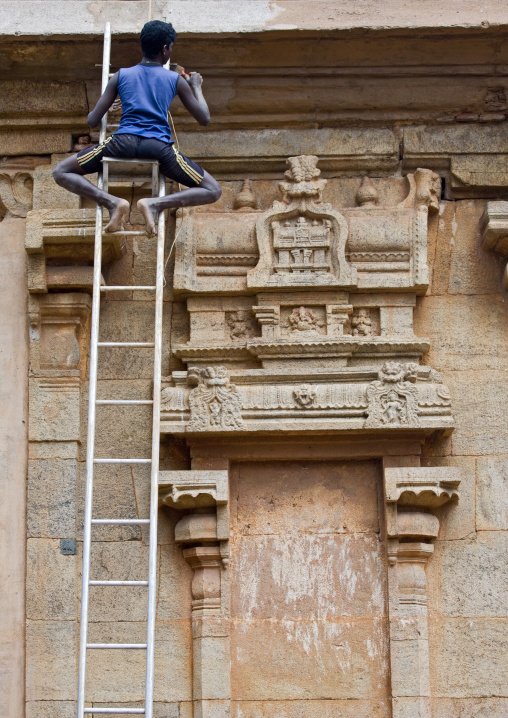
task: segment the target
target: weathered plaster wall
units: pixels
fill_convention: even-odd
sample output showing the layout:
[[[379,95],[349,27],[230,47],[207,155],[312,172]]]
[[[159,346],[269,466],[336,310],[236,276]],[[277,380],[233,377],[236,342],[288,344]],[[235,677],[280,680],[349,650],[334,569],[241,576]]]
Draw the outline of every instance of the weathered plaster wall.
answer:
[[[26,496],[27,433],[28,413],[28,342],[26,259],[24,248],[25,220],[12,218],[2,221],[0,228],[0,303],[2,307],[0,358],[0,496],[0,600],[1,610],[0,633],[0,711],[2,715],[23,716],[24,710],[25,611]]]

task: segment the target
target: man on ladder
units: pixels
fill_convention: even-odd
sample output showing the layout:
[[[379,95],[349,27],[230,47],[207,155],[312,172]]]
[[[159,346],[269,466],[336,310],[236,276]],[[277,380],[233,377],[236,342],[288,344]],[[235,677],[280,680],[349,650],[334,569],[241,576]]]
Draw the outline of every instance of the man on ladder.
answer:
[[[66,189],[95,201],[109,210],[110,220],[104,231],[112,232],[120,231],[131,207],[126,200],[113,196],[92,184],[84,175],[99,172],[103,157],[157,159],[164,176],[188,188],[167,196],[138,200],[138,207],[145,219],[148,236],[156,236],[155,223],[158,213],[166,209],[207,204],[217,201],[221,195],[220,184],[195,162],[181,154],[174,146],[168,121],[169,106],[176,95],[199,124],[206,126],[210,121],[210,113],[201,89],[202,77],[197,73],[192,73],[188,82],[178,73],[166,70],[164,66],[169,60],[176,34],[172,24],[159,21],[150,21],[144,25],[140,37],[143,54],[141,62],[133,67],[120,70],[112,76],[96,106],[88,115],[87,122],[91,128],[96,127],[119,94],[122,105],[122,115],[119,128],[116,133],[98,145],[85,149],[59,163],[53,173],[55,181]]]

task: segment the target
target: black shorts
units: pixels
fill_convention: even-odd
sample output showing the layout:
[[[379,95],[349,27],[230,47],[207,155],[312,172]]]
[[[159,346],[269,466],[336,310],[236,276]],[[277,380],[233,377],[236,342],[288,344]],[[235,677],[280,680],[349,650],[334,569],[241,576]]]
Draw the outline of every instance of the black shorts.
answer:
[[[115,134],[108,138],[101,144],[80,151],[77,155],[77,160],[85,174],[96,173],[102,169],[101,161],[103,157],[153,159],[159,160],[161,173],[166,177],[188,187],[195,187],[200,185],[204,175],[204,170],[196,163],[179,152],[172,143],[168,143],[152,138],[129,134]]]

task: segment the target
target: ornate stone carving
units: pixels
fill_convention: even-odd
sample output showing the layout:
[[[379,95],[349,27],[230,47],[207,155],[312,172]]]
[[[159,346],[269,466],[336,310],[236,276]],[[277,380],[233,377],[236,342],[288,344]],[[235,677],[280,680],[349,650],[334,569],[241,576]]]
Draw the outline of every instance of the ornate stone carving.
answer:
[[[249,179],[245,179],[241,189],[234,201],[234,207],[237,211],[246,212],[256,208],[257,204],[257,201],[252,189],[251,183]]]
[[[252,314],[252,312],[244,310],[239,310],[226,313],[226,319],[229,329],[230,338],[234,341],[243,341],[247,339],[258,335],[257,326],[256,322]]]
[[[399,468],[386,468],[385,473],[385,489],[386,501],[390,503],[395,502],[400,505],[425,507],[434,509],[453,499],[458,499],[458,488],[460,484],[460,470],[454,467],[403,467]]]
[[[356,201],[359,206],[375,206],[379,204],[379,194],[370,179],[366,175],[363,179],[356,195]]]
[[[27,213],[32,208],[33,192],[33,179],[31,173],[27,172],[19,171],[14,173],[0,172],[0,219],[2,219],[7,215],[17,217],[26,217]]]
[[[236,386],[230,383],[228,372],[222,367],[215,368],[208,367],[203,369],[196,369],[189,372],[188,380],[190,385],[194,387],[189,395],[189,403],[191,419],[188,427],[188,431],[206,431],[211,430],[216,431],[220,430],[225,431],[243,429],[244,425],[241,413],[241,402]]]
[[[430,368],[398,365],[397,373],[388,375],[395,380],[386,383],[378,378],[381,372],[372,368],[338,368],[314,373],[310,384],[309,367],[296,371],[243,370],[235,376],[235,403],[242,417],[241,426],[229,426],[227,431],[244,431],[283,432],[291,429],[305,432],[314,431],[318,418],[320,429],[335,431],[353,431],[371,428],[399,431],[402,427],[420,429],[422,435],[435,431],[449,431],[452,426],[450,400],[441,398],[440,393],[446,393],[446,386],[430,381]],[[170,385],[162,391],[161,418],[163,432],[184,433],[193,430],[192,392],[196,373],[204,370],[190,370],[190,387],[187,372],[173,372]],[[394,407],[379,403],[380,411],[386,411],[387,419],[373,422],[369,412],[373,405],[368,395],[374,385],[382,388],[374,402],[394,390],[404,409],[394,415],[400,421],[389,421],[398,405]],[[209,418],[204,420],[207,428],[198,430],[220,432],[225,430],[219,425],[211,426]],[[404,423],[408,395],[411,402],[411,422]],[[290,343],[296,349],[301,351],[305,344]],[[412,381],[402,378],[411,375]],[[219,368],[218,373],[222,375],[224,371]]]
[[[288,318],[286,326],[289,330],[290,334],[300,336],[315,336],[320,334],[320,329],[325,326],[325,322],[319,319],[312,310],[303,306],[293,308]]]
[[[369,311],[366,309],[360,309],[351,317],[352,336],[370,336],[372,332],[372,322]]]
[[[318,179],[320,171],[317,167],[318,158],[314,156],[290,157],[287,162],[290,168],[285,174],[288,181],[278,184],[282,194],[282,202],[274,202],[271,210],[263,214],[256,223],[256,231],[260,255],[260,260],[256,268],[247,274],[247,284],[251,287],[265,287],[348,286],[354,284],[356,272],[347,264],[344,252],[348,233],[347,223],[342,215],[332,209],[331,205],[322,203],[322,193],[327,181]]]
[[[372,382],[367,389],[368,409],[368,418],[366,422],[366,427],[398,426],[419,427],[419,419],[417,410],[418,404],[418,394],[415,384],[417,377],[418,365],[410,363],[402,365],[396,362],[386,362],[380,370],[377,381]]]
[[[302,409],[307,409],[313,407],[317,394],[316,388],[311,386],[307,383],[293,389],[293,394],[296,406]]]

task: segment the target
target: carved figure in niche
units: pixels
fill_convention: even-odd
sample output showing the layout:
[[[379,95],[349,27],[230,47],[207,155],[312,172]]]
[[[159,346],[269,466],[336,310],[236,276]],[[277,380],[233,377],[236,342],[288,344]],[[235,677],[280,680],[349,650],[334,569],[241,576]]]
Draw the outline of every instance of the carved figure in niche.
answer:
[[[288,318],[287,325],[291,332],[312,332],[316,333],[320,327],[324,326],[324,322],[316,318],[315,314],[311,310],[301,306],[302,307],[294,308]]]
[[[244,310],[237,310],[237,311],[226,313],[226,320],[230,330],[230,337],[231,339],[240,341],[251,337],[258,336],[257,326],[255,320],[250,311]]]
[[[386,396],[382,398],[381,403],[383,410],[381,417],[382,423],[397,423],[401,421],[403,416],[404,404],[400,398],[396,391],[392,391]]]
[[[357,313],[351,318],[352,334],[355,336],[370,336],[372,332],[372,321],[369,314],[368,310],[364,309],[359,309]]]
[[[293,396],[297,407],[304,409],[312,408],[314,404],[317,394],[316,389],[307,384],[303,384],[293,390]]]
[[[418,365],[413,363],[403,364],[391,361],[385,363],[378,373],[378,380],[373,382],[367,387],[368,417],[365,424],[366,428],[378,427],[383,425],[398,426],[419,426],[418,407],[418,393],[415,384],[417,379]]]
[[[194,386],[189,395],[190,421],[187,427],[188,431],[231,430],[245,428],[241,414],[241,400],[236,386],[230,383],[228,372],[222,367],[209,367],[202,369],[193,369],[188,372],[188,384]]]

